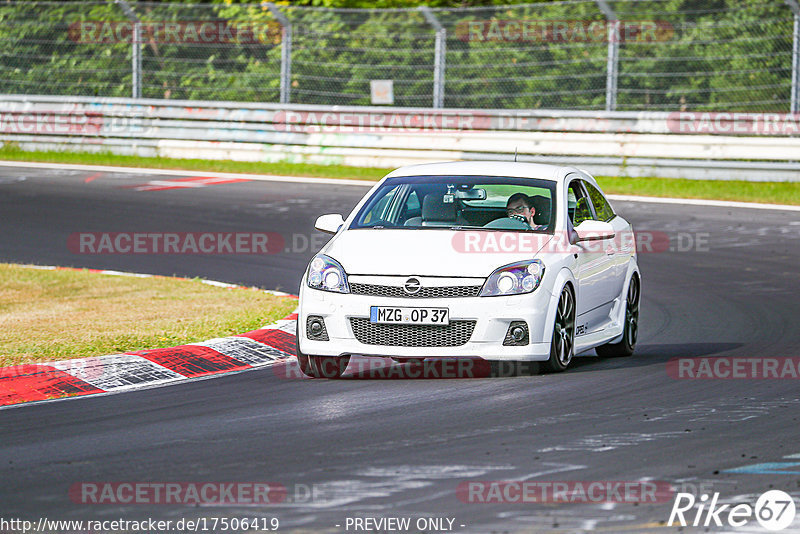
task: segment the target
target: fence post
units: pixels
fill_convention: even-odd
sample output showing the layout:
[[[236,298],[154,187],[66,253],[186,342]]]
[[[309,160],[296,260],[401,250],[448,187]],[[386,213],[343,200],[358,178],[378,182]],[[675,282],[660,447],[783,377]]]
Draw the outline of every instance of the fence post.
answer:
[[[620,23],[615,13],[605,0],[596,0],[597,5],[603,13],[606,19],[609,24],[608,29],[607,73],[606,88],[606,98],[605,111],[616,111],[619,56],[618,58],[620,35]]]
[[[420,6],[419,9],[427,21],[435,30],[434,59],[433,103],[433,108],[440,108],[444,107],[445,82],[446,55],[446,29],[440,22],[428,6]]]
[[[790,7],[794,15],[793,20],[793,39],[792,62],[792,74],[790,108],[790,113],[795,114],[800,113],[800,6],[796,0],[784,0],[786,4]]]
[[[264,3],[271,13],[281,25],[282,29],[281,48],[280,94],[280,104],[286,104],[290,103],[291,84],[291,60],[292,38],[292,26],[287,16],[282,13],[272,2]]]
[[[141,22],[131,7],[126,0],[114,0],[122,9],[125,14],[133,24],[132,41],[132,98],[136,99],[141,98],[141,88],[142,84],[141,73],[142,68],[141,55],[142,34],[141,33]]]

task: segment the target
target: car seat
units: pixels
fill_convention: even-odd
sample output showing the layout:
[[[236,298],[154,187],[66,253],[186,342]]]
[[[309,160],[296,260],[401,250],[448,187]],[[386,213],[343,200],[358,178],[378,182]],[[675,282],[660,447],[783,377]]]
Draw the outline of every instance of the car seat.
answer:
[[[452,195],[446,195],[438,193],[431,193],[424,197],[422,205],[422,226],[453,226],[456,222],[456,206]],[[445,203],[445,198],[449,196],[450,201]]]
[[[533,220],[535,225],[548,225],[550,221],[551,209],[551,200],[543,195],[534,195],[529,197],[535,209],[535,212]]]

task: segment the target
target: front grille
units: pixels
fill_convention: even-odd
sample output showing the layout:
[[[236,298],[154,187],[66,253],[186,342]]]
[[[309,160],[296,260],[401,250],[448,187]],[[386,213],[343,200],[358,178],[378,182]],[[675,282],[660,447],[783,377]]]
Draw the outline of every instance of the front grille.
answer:
[[[373,324],[366,318],[350,318],[351,325],[355,336],[358,341],[365,344],[372,345],[413,347],[451,347],[464,345],[468,342],[475,327],[476,321],[472,320],[459,320],[451,321],[449,325],[419,325],[397,324]]]
[[[405,292],[402,286],[392,286],[357,283],[350,283],[350,289],[352,294],[388,297],[411,298],[447,298],[470,297],[477,297],[482,286],[452,286],[430,287],[422,287],[416,294],[409,294]]]

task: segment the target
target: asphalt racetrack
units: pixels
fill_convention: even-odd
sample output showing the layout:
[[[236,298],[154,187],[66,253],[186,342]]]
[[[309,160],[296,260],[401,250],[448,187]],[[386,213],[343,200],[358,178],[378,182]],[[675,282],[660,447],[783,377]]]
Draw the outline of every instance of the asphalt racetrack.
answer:
[[[279,532],[354,532],[354,518],[452,518],[452,532],[678,532],[677,526],[665,527],[674,499],[670,495],[655,502],[625,503],[616,498],[568,503],[473,502],[457,491],[460,484],[478,481],[652,481],[669,483],[680,491],[719,495],[719,502],[755,504],[758,495],[773,488],[800,496],[800,391],[798,379],[683,379],[670,372],[669,359],[692,357],[780,358],[800,356],[800,213],[617,201],[614,208],[642,230],[668,236],[669,246],[639,256],[644,285],[639,343],[635,356],[625,359],[578,358],[566,374],[441,380],[406,380],[354,377],[337,381],[287,378],[287,364],[211,379],[113,395],[50,402],[0,410],[0,507],[2,518],[96,520],[128,519],[279,518]],[[255,181],[210,185],[191,173],[175,188],[175,176],[1,167],[0,178],[0,261],[123,270],[167,275],[196,276],[296,293],[302,271],[325,237],[312,229],[320,213],[348,213],[367,188],[353,186]],[[137,483],[267,482],[287,488],[284,500],[268,505],[86,504],[70,496],[69,489],[82,482]],[[270,232],[282,235],[285,248],[272,254],[82,254],[68,243],[80,232]],[[743,531],[762,531],[752,517]]]

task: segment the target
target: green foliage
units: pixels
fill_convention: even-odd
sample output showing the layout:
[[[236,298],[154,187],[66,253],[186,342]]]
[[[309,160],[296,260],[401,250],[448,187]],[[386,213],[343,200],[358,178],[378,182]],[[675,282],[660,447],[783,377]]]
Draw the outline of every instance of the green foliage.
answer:
[[[426,5],[437,8],[436,16],[447,29],[445,107],[601,109],[605,108],[608,46],[605,39],[541,39],[477,38],[469,33],[470,24],[538,22],[602,23],[605,19],[594,0],[522,3],[506,0],[286,0],[275,2],[293,24],[291,102],[307,104],[370,105],[370,79],[393,79],[396,105],[428,107],[432,102],[434,70],[434,30],[416,7]],[[622,22],[658,24],[657,40],[624,39],[619,46],[618,110],[685,110],[788,111],[791,78],[792,14],[782,0],[617,0],[611,3]],[[238,42],[200,42],[146,39],[142,47],[142,96],[152,98],[278,102],[282,42],[281,27],[267,7],[249,2],[218,0],[203,4],[129,1],[144,24],[172,22],[224,21],[227,25],[266,29],[261,39]],[[43,3],[14,1],[0,3],[0,38],[5,45],[0,51],[1,93],[131,96],[131,42],[87,40],[77,24],[126,23],[126,14],[112,1]]]
[[[659,20],[667,30],[661,43],[624,43],[620,49],[620,78],[618,102],[621,109],[644,109],[661,107],[667,109],[752,111],[788,111],[791,80],[792,16],[788,7],[781,2],[754,0],[716,0],[712,1],[666,0],[655,14],[648,2],[633,4],[623,17],[635,20]]]

